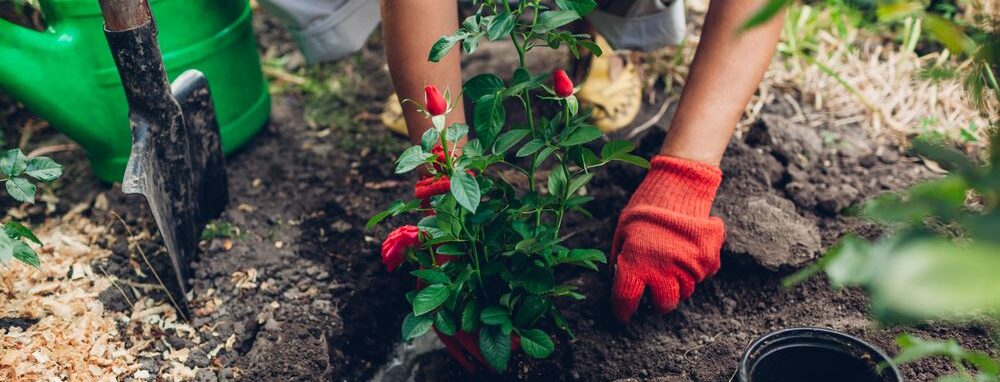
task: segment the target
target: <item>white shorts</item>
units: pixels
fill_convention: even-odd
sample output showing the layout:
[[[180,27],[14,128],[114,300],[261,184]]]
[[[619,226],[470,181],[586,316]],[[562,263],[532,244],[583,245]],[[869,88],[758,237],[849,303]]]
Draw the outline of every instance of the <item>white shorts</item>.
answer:
[[[260,0],[260,4],[271,14],[278,18],[294,37],[308,62],[313,63],[338,59],[359,50],[363,45],[380,20],[379,1],[375,0]],[[623,16],[614,15],[596,9],[585,17],[614,48],[647,51],[670,45],[677,45],[683,40],[686,30],[683,0],[636,0]]]

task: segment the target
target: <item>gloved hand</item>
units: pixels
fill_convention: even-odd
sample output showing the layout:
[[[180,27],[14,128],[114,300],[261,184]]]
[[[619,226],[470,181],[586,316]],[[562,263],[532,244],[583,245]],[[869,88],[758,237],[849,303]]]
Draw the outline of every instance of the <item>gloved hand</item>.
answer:
[[[620,321],[627,322],[636,309],[645,290],[649,286],[654,308],[663,313],[673,310],[681,300],[690,297],[696,283],[715,273],[720,265],[719,254],[724,238],[724,226],[720,218],[708,216],[721,179],[721,171],[716,167],[706,164],[669,156],[656,156],[651,162],[651,167],[645,178],[620,216],[614,236],[611,258],[615,271],[611,300],[614,315]]]

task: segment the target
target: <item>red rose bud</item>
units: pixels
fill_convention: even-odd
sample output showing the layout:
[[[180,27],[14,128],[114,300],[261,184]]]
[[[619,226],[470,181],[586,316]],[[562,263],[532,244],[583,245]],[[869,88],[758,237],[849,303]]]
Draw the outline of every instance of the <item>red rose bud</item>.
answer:
[[[446,175],[441,175],[437,177],[427,177],[417,182],[414,188],[414,194],[416,198],[421,199],[421,206],[424,208],[430,208],[430,198],[437,195],[441,195],[450,192],[450,180]]]
[[[445,153],[443,148],[439,143],[432,148],[431,153],[437,158],[433,164],[434,169],[439,172],[443,172],[443,166],[447,163]]]
[[[418,246],[420,242],[419,237],[419,230],[416,226],[408,225],[396,229],[390,233],[382,244],[381,257],[382,262],[386,265],[389,272],[393,272],[396,268],[402,264],[405,259],[405,253],[407,249]]]
[[[563,69],[555,69],[552,74],[554,90],[557,96],[565,98],[571,96],[574,91],[574,86],[567,74]]]
[[[441,115],[447,111],[447,102],[438,90],[434,85],[429,85],[425,87],[425,99],[424,101],[427,112],[434,116]]]

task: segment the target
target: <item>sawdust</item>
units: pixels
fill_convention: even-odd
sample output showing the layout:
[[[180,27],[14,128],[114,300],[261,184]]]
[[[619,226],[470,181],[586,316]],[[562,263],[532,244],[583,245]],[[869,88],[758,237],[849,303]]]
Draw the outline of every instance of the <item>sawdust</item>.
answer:
[[[113,237],[106,225],[96,224],[78,213],[89,207],[83,204],[61,218],[50,218],[34,230],[45,245],[37,249],[42,263],[40,270],[13,262],[1,275],[14,289],[14,298],[0,293],[0,317],[37,321],[26,328],[15,326],[0,328],[0,381],[115,381],[130,377],[141,381],[155,377],[168,381],[192,379],[196,371],[183,365],[187,357],[187,349],[172,349],[159,355],[168,361],[163,370],[144,370],[137,359],[151,348],[156,333],[168,330],[193,337],[194,329],[178,320],[175,311],[168,305],[145,298],[130,302],[132,312],[114,312],[106,310],[97,295],[109,288],[140,288],[144,287],[120,282],[94,266],[95,261],[110,256],[111,250],[97,243],[113,243],[124,238]],[[147,340],[126,344],[122,330],[139,333]]]

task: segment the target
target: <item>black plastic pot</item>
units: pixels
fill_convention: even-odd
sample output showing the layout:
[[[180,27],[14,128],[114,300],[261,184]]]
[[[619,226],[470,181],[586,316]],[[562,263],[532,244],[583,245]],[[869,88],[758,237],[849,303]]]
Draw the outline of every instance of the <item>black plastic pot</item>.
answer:
[[[853,336],[844,333],[822,328],[790,328],[770,333],[752,342],[741,357],[738,370],[729,382],[902,382],[903,380],[898,370],[881,350]]]

